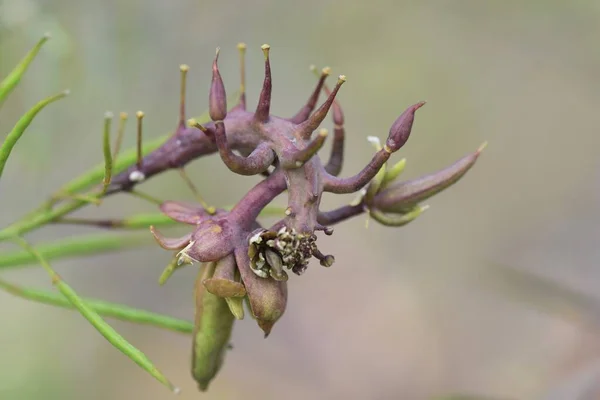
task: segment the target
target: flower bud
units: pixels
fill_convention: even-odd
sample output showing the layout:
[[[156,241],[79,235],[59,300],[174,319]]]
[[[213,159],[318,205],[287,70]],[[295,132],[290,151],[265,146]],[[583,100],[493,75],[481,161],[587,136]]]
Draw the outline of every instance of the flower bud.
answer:
[[[392,153],[400,149],[407,141],[410,135],[414,119],[415,112],[426,103],[424,102],[420,102],[411,106],[398,117],[390,129],[385,148],[388,152]]]
[[[212,79],[209,97],[209,115],[213,121],[220,121],[224,120],[227,114],[227,105],[225,88],[218,68],[218,61],[219,49],[218,49],[213,63],[212,70]]]

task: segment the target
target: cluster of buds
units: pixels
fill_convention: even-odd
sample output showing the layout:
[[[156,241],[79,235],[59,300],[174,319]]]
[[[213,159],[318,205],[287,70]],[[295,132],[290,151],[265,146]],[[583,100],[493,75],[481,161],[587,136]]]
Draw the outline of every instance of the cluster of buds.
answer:
[[[217,152],[228,169],[237,174],[265,176],[229,211],[208,207],[202,200],[199,206],[170,201],[163,203],[160,209],[172,219],[193,226],[192,232],[180,238],[166,238],[152,228],[152,233],[163,248],[176,252],[175,263],[179,265],[197,262],[203,265],[196,287],[197,308],[193,374],[203,391],[221,366],[234,320],[244,318],[243,300],[247,301],[252,316],[267,336],[275,323],[284,313],[287,301],[288,270],[300,276],[306,269],[313,256],[325,267],[333,265],[334,257],[322,253],[317,246],[317,231],[333,234],[332,225],[364,213],[386,226],[402,226],[412,221],[426,209],[421,202],[458,181],[475,163],[483,147],[437,173],[405,182],[397,180],[405,164],[404,159],[391,167],[387,166],[388,159],[406,143],[411,133],[416,111],[426,103],[420,102],[408,107],[393,123],[383,146],[378,140],[370,139],[376,146],[376,152],[370,162],[355,176],[340,178],[344,155],[344,115],[335,97],[347,78],[341,74],[331,91],[324,82],[331,71],[325,67],[321,72],[316,86],[305,105],[292,117],[282,118],[270,114],[272,81],[268,44],[263,46],[265,75],[257,107],[253,112],[247,110],[245,87],[244,45],[240,43],[241,79],[239,102],[231,109],[227,108],[226,92],[218,67],[218,50],[212,65],[212,79],[209,97],[209,114],[212,121],[204,125],[185,118],[185,83],[188,66],[182,66],[180,116],[177,130],[162,146],[113,179],[108,193],[130,190],[142,181],[168,169],[181,169],[193,159]],[[267,229],[256,222],[260,212],[276,197],[287,190],[288,206],[281,220]],[[326,192],[339,194],[360,192],[358,199],[351,204],[331,211],[320,211],[321,196]],[[324,165],[317,154],[328,138],[328,131],[319,127],[331,109],[334,126],[333,141],[328,161]],[[327,95],[325,102],[316,108],[321,91]]]

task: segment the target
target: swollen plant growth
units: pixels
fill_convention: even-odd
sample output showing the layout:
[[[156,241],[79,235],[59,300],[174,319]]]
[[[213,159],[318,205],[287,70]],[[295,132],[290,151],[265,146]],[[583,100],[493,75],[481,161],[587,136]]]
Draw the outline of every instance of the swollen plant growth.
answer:
[[[416,219],[427,207],[421,202],[456,183],[475,163],[483,147],[435,173],[405,182],[398,179],[405,166],[405,159],[388,166],[390,156],[405,145],[412,131],[416,113],[425,103],[419,102],[406,108],[392,124],[385,140],[369,137],[376,150],[370,162],[356,175],[340,178],[344,157],[344,113],[335,98],[347,78],[341,74],[331,88],[325,83],[331,69],[323,68],[313,91],[297,113],[287,119],[270,114],[272,84],[269,45],[262,45],[265,74],[256,109],[248,110],[245,89],[245,45],[240,43],[241,85],[233,107],[228,108],[228,100],[218,65],[218,51],[212,63],[212,81],[208,99],[208,118],[187,119],[185,107],[187,66],[181,65],[181,96],[177,129],[165,139],[145,145],[142,141],[142,112],[137,113],[137,147],[128,152],[119,152],[127,116],[122,113],[115,146],[111,142],[111,114],[106,114],[103,139],[104,164],[74,180],[53,195],[39,208],[0,232],[0,240],[14,239],[25,249],[23,253],[9,253],[0,258],[0,269],[38,260],[50,274],[63,296],[19,287],[0,281],[0,287],[16,295],[42,302],[78,309],[111,342],[163,383],[176,390],[142,353],[123,339],[102,319],[101,315],[193,333],[192,374],[200,390],[206,390],[222,365],[234,323],[248,312],[267,337],[284,313],[288,299],[288,284],[293,288],[293,275],[303,275],[314,258],[321,266],[332,267],[336,257],[326,252],[326,236],[334,234],[333,225],[364,213],[384,226],[401,227]],[[22,236],[49,223],[84,224],[113,229],[149,229],[160,247],[172,252],[172,260],[159,280],[162,285],[176,269],[186,265],[193,265],[200,270],[195,286],[196,312],[193,324],[119,305],[81,298],[57,276],[48,263],[49,259],[113,250],[136,243],[140,239],[112,241],[106,236],[94,236],[31,247]],[[170,199],[157,202],[162,214],[137,215],[121,220],[85,220],[68,217],[70,213],[90,203],[98,204],[108,195],[128,194],[155,201],[139,191],[138,186],[152,177],[172,169],[178,170],[183,180],[196,194],[199,204],[189,204]],[[217,152],[225,167],[235,174],[260,176],[260,181],[231,207],[212,207],[200,196],[183,169],[189,162]],[[0,149],[0,173],[12,148],[37,111],[60,95],[48,100],[23,117],[29,122],[17,124]],[[342,194],[359,193],[355,201],[338,209],[322,211],[320,204],[324,193]],[[0,86],[0,103],[25,71],[31,55]],[[174,223],[189,224],[189,232],[181,238],[167,238],[157,228]],[[330,135],[320,126],[329,113],[334,125],[330,154],[322,161],[319,153]],[[273,226],[263,226],[258,219],[265,213],[282,217]],[[279,209],[269,204],[284,191],[287,196],[287,208]],[[317,107],[322,91],[326,99]]]

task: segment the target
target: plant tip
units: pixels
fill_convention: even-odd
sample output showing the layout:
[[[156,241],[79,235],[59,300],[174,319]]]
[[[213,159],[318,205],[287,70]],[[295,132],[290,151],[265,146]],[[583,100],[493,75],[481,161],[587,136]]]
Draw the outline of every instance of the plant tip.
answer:
[[[181,72],[185,72],[189,71],[189,66],[186,64],[181,64],[180,67],[179,66]]]
[[[119,114],[121,120],[124,120],[128,118],[128,114],[125,112],[121,112],[120,115]]]
[[[331,72],[331,68],[329,67],[324,67],[322,70],[322,75],[329,76]]]
[[[175,386],[172,390],[175,395],[179,395],[181,393],[181,389],[180,388]]]
[[[487,147],[488,143],[486,140],[485,142],[480,145],[476,152],[478,154],[480,153]]]
[[[328,130],[324,128],[320,129],[318,134],[322,137],[326,137],[328,134]]]
[[[310,64],[312,65],[309,65],[309,69],[310,71],[314,71],[318,68],[313,64]]]
[[[43,38],[47,40],[51,38],[52,36],[50,32],[46,32],[45,34],[44,32]]]
[[[247,50],[246,49],[247,47],[245,43],[241,42],[237,44],[237,49],[241,51]]]
[[[340,84],[344,82],[346,82],[347,78],[345,75],[339,75],[338,79],[338,83],[340,83]]]
[[[136,112],[136,116],[138,119],[142,119],[144,116],[144,112],[142,111],[138,111]]]
[[[70,93],[70,89],[67,89],[65,90],[61,93],[65,96],[69,95]]]
[[[114,115],[113,114],[111,111],[106,111],[104,115],[104,118],[107,119],[112,119]]]

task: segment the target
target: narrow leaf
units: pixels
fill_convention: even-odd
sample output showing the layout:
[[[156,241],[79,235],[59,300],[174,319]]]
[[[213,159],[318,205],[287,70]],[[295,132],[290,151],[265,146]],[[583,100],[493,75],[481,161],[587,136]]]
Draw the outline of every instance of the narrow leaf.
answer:
[[[49,275],[53,283],[58,289],[67,299],[96,329],[110,343],[116,348],[149,373],[160,382],[174,392],[179,392],[179,389],[172,384],[153,364],[147,356],[127,341],[107,323],[102,319],[100,315],[84,302],[77,294],[52,268],[39,252],[31,246],[22,238],[15,239],[19,245],[36,257],[36,258]]]
[[[0,83],[0,105],[7,98],[11,91],[15,88],[33,60],[36,57],[44,43],[50,38],[50,34],[45,34],[20,62]]]
[[[12,130],[7,136],[0,149],[0,177],[2,176],[3,170],[7,160],[13,148],[24,132],[31,123],[36,115],[47,105],[68,95],[68,90],[61,93],[47,98],[38,103],[30,110],[22,116]]]
[[[107,112],[105,115],[104,127],[103,136],[103,151],[105,167],[102,194],[106,193],[107,189],[110,184],[112,176],[112,168],[113,161],[111,151],[111,138],[110,134],[112,117],[112,113]]]

